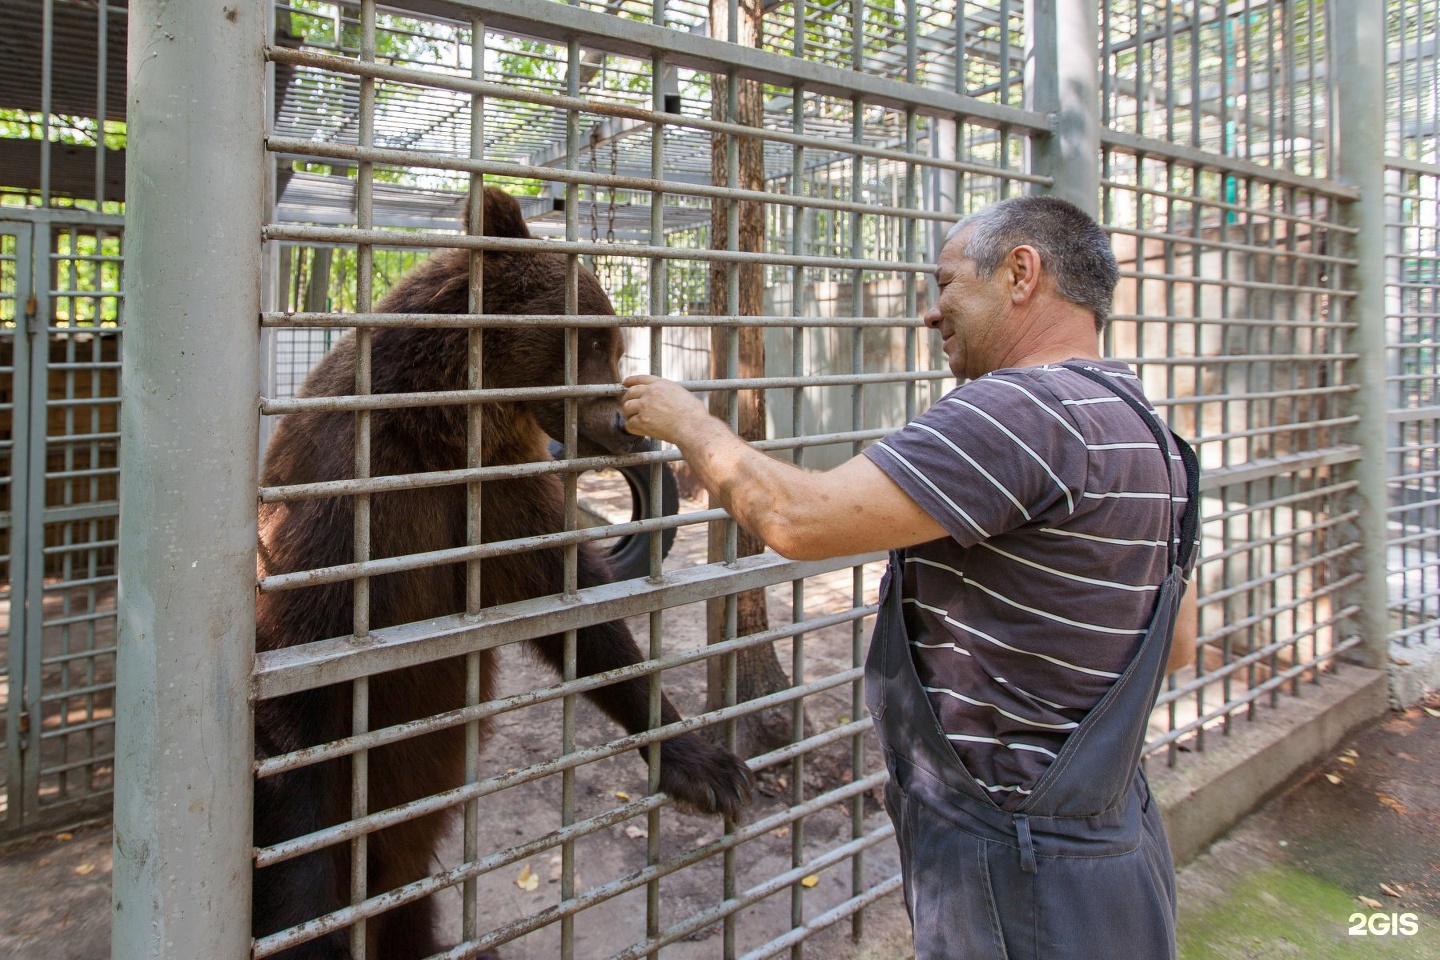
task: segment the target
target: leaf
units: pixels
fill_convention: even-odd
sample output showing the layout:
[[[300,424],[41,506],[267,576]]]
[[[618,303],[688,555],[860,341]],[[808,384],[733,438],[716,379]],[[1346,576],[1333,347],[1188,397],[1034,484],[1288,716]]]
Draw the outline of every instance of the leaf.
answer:
[[[803,887],[808,889],[813,888],[819,884],[819,876],[812,874],[805,877],[800,881],[802,886]]]
[[[1376,795],[1378,800],[1384,805],[1390,808],[1399,814],[1404,815],[1408,813],[1406,806],[1395,798],[1377,791]]]
[[[1381,892],[1388,896],[1398,898],[1403,895],[1395,888],[1382,882],[1380,885]]]
[[[1356,898],[1364,905],[1374,910],[1380,910],[1384,907],[1382,903],[1374,899],[1361,895]]]
[[[614,795],[616,799],[623,801],[628,801],[631,799],[629,794],[623,791],[615,791]]]
[[[782,838],[788,835],[790,831],[789,826],[784,826],[773,831],[773,835],[778,838]]]
[[[1330,773],[1325,774],[1326,779],[1333,784],[1338,785],[1342,782],[1342,778],[1336,774]]]
[[[1339,762],[1354,766],[1356,764],[1356,760],[1350,757],[1346,756],[1342,756],[1337,758]]]
[[[533,892],[538,888],[539,882],[539,876],[531,870],[530,866],[527,863],[522,869],[516,881],[516,886],[527,892]]]
[[[73,838],[73,834],[66,832],[56,834],[54,838],[58,841],[71,841]]]
[[[625,835],[632,839],[646,838],[648,835],[647,829],[631,824],[626,827],[624,831]]]
[[[96,869],[93,863],[84,863],[75,867],[74,872],[78,875],[85,876],[91,873]]]
[[[1426,713],[1432,717],[1440,718],[1440,710],[1426,706],[1422,707]]]
[[[1344,756],[1354,758],[1358,758],[1359,756],[1358,752],[1353,749],[1346,749],[1343,753]]]

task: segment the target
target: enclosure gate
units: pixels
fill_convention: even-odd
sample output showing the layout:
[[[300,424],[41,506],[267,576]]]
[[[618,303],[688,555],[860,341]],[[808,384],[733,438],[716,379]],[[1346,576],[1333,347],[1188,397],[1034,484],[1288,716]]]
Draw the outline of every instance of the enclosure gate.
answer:
[[[0,221],[0,375],[3,386],[3,524],[0,535],[9,582],[4,660],[0,660],[0,726],[7,753],[0,789],[0,837],[79,821],[108,810],[113,776],[116,545],[118,517],[118,428],[122,218],[75,211]]]

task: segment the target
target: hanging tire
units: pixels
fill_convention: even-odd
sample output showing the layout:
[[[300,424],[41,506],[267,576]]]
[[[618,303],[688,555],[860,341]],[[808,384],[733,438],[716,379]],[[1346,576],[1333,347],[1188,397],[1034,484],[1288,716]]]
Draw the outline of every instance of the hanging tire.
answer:
[[[654,533],[636,533],[619,537],[608,549],[606,556],[616,581],[648,576],[650,572],[650,538]],[[632,504],[631,520],[641,520],[650,517],[650,468],[647,464],[617,468],[629,488]],[[665,463],[661,465],[661,508],[658,515],[667,517],[676,515],[679,511],[678,485],[670,464]],[[672,527],[659,532],[662,558],[667,556],[674,543],[677,530]],[[564,450],[563,445],[552,439],[548,446],[553,458],[562,459]]]

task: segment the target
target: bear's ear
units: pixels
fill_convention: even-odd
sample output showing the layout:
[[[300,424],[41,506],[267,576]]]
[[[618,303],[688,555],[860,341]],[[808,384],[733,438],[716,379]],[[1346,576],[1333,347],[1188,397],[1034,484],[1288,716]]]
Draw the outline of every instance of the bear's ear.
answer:
[[[484,236],[528,239],[532,238],[517,201],[509,194],[497,188],[487,187],[484,192],[483,231]],[[466,232],[470,232],[469,215],[469,206],[468,201],[462,213],[462,221]]]

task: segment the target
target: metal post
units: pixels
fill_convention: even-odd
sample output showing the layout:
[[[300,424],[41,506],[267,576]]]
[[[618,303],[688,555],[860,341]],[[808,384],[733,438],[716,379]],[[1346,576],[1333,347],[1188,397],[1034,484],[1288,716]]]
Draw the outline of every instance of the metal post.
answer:
[[[1052,134],[1030,139],[1030,171],[1054,177],[1053,186],[1032,188],[1069,200],[1094,217],[1099,211],[1100,160],[1098,79],[1100,42],[1096,0],[1028,0],[1025,17],[1026,41],[1025,107],[1051,117]]]
[[[1353,466],[1353,477],[1357,482],[1359,550],[1352,557],[1353,569],[1365,575],[1345,600],[1359,606],[1350,629],[1365,639],[1356,650],[1365,666],[1383,669],[1388,662],[1387,567],[1387,420],[1385,282],[1385,198],[1384,194],[1385,94],[1384,0],[1343,0],[1330,8],[1335,46],[1337,153],[1337,179],[1362,191],[1360,199],[1342,206],[1343,223],[1357,229],[1352,255],[1357,261],[1352,277],[1357,294],[1348,306],[1356,323],[1354,348],[1359,357],[1353,368],[1360,391],[1354,395],[1358,420],[1353,437],[1363,453]]]
[[[127,327],[123,349],[122,484],[112,943],[115,960],[237,959],[250,955],[252,707],[249,698],[254,649],[261,222],[264,173],[262,88],[266,5],[179,4],[134,0],[129,21],[129,175],[127,179]]]

